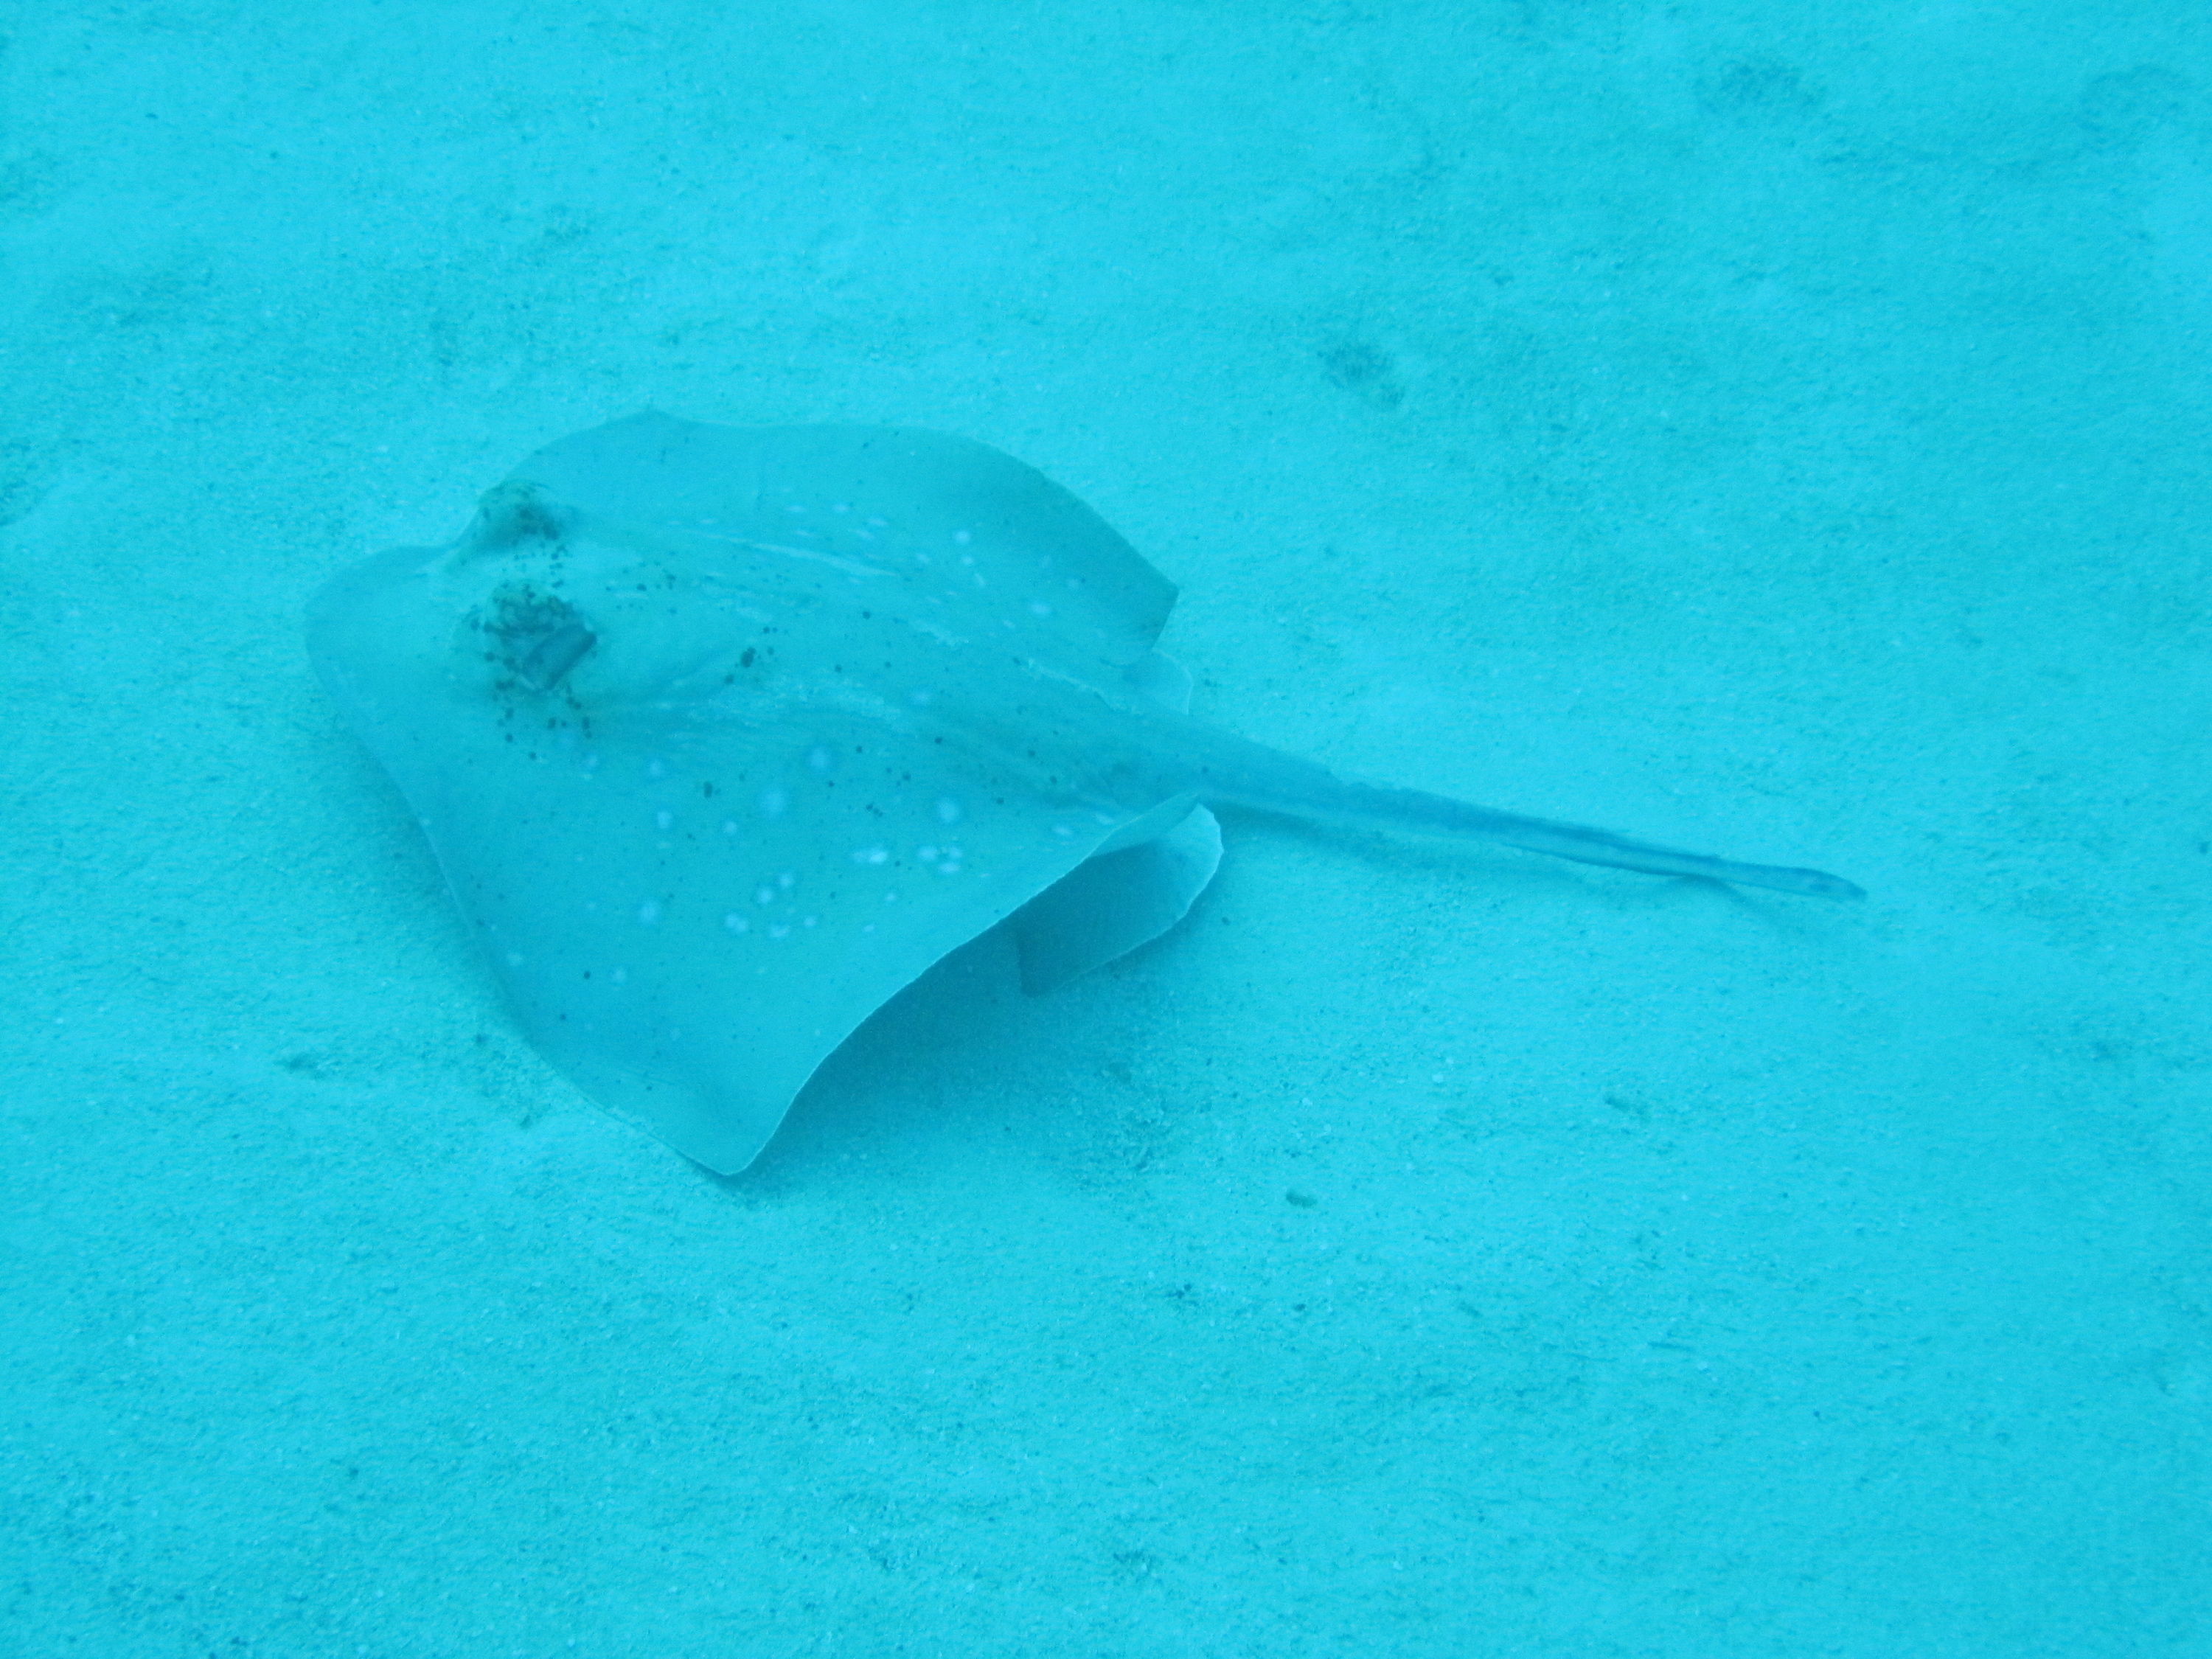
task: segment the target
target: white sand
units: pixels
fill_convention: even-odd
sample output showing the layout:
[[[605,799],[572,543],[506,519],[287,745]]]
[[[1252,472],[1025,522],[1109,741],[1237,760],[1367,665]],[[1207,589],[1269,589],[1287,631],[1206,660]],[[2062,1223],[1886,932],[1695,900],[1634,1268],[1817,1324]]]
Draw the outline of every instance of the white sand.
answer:
[[[0,598],[8,1008],[0,1069],[0,1654],[446,1656],[2186,1656],[2212,1651],[2208,912],[2207,416],[2212,416],[2212,40],[2188,7],[1443,5],[531,5],[27,7],[0,60]],[[1743,857],[1833,868],[1874,890],[1856,908],[1238,820],[1219,886],[1170,941],[1048,1000],[1023,1000],[993,940],[945,963],[834,1059],[754,1173],[720,1182],[599,1113],[513,1034],[402,809],[311,680],[298,635],[304,595],[346,560],[457,532],[479,491],[540,442],[647,405],[714,421],[898,420],[997,443],[1082,494],[1185,588],[1169,635],[1211,719],[1346,769]]]

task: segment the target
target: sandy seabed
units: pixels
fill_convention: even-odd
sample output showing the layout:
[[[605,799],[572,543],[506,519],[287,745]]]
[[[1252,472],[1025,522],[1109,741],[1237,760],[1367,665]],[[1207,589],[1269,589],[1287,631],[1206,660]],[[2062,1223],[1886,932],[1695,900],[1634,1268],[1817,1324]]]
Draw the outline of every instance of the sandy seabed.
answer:
[[[9,1014],[0,1026],[0,1652],[27,1656],[1337,1656],[2136,1659],[2212,1651],[2212,1085],[2207,420],[2212,414],[2212,37],[2179,6],[1370,4],[271,5],[183,2],[29,10],[0,51],[0,721]],[[965,434],[1024,458],[1093,504],[1184,590],[1167,635],[1208,720],[1358,774],[1863,882],[1850,907],[1232,816],[1217,885],[1168,939],[1048,997],[1024,999],[996,935],[947,958],[836,1055],[751,1172],[715,1179],[584,1101],[516,1034],[402,805],[313,682],[300,640],[305,596],[350,559],[458,532],[479,492],[546,441],[647,406],[705,421],[890,421]]]

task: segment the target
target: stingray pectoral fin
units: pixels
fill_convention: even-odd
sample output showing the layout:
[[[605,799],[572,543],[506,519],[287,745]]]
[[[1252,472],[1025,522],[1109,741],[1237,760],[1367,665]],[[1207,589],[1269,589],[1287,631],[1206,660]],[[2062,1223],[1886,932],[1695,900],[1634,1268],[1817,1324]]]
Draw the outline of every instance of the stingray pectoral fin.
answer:
[[[768,1080],[747,1092],[749,1098],[734,1098],[731,1089],[629,1070],[605,1060],[592,1044],[565,1044],[548,1036],[542,1023],[531,1024],[532,1039],[583,1092],[611,1115],[627,1121],[709,1170],[726,1176],[741,1172],[753,1162],[779,1127],[799,1085]]]
[[[1182,918],[1216,872],[1223,849],[1218,825],[1211,811],[1200,806],[1188,811],[1166,834],[1092,858],[1016,912],[1008,923],[1018,950],[1024,989],[1039,994],[1137,949],[1165,933]]]

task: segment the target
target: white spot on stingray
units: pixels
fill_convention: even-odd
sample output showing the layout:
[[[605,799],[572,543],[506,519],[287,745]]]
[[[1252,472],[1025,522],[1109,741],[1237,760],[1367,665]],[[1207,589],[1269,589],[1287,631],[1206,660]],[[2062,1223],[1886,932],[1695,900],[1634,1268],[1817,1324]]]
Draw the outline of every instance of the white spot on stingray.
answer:
[[[672,812],[664,809],[655,812],[655,822],[657,829],[665,831],[672,828],[674,819]]]
[[[762,816],[770,818],[780,817],[788,807],[788,795],[782,788],[772,787],[761,792],[757,803]]]
[[[887,890],[884,896],[884,902],[890,903],[897,902],[900,896],[896,890]]]
[[[791,930],[789,924],[781,923],[770,924],[768,930],[770,939],[781,939],[787,936]]]
[[[848,514],[851,510],[849,503],[838,502],[832,505],[830,510],[833,514],[841,515]]]
[[[636,914],[636,918],[640,925],[649,927],[656,925],[662,917],[662,907],[659,901],[648,898],[639,905]]]
[[[648,760],[646,770],[648,778],[657,780],[665,777],[667,769],[665,762],[657,757]]]
[[[807,751],[806,763],[809,768],[818,775],[825,775],[835,769],[836,757],[828,746],[817,744]]]
[[[854,850],[852,856],[854,863],[865,866],[882,865],[889,860],[890,855],[888,849],[880,846],[872,846]]]
[[[939,798],[935,804],[935,814],[940,823],[948,825],[957,823],[963,814],[960,802],[955,798],[947,796]]]
[[[726,931],[733,934],[741,934],[750,931],[750,921],[738,912],[733,910],[726,912],[722,919],[722,924]]]
[[[626,967],[617,967],[612,971],[610,976],[611,982],[619,985],[627,983],[628,975]]]
[[[600,763],[601,757],[595,751],[587,751],[580,757],[580,764],[582,769],[588,773],[596,769]]]
[[[939,856],[939,849],[933,845],[917,848],[916,857],[920,861],[926,863],[934,863]]]
[[[1032,600],[1027,608],[1033,614],[1040,617],[1049,617],[1052,613],[1052,606],[1047,602],[1041,600]]]
[[[972,543],[973,536],[969,530],[963,529],[954,532],[953,539],[956,544],[964,546]]]
[[[721,833],[726,836],[733,836],[738,833],[739,826],[734,819],[724,819],[720,826]]]
[[[522,966],[526,959],[520,952],[509,951],[505,954],[505,961],[509,968],[519,968]]]
[[[802,927],[810,928],[815,927],[818,922],[818,916],[809,915],[802,917],[801,921]]]
[[[757,888],[753,896],[757,905],[764,907],[772,904],[777,896],[775,888],[764,884]]]
[[[927,689],[917,689],[908,692],[908,700],[912,706],[917,708],[927,708],[933,702],[935,695],[933,691]]]
[[[1053,826],[1053,834],[1057,837],[1064,839],[1072,838],[1075,833],[1073,827],[1065,823],[1057,823]]]

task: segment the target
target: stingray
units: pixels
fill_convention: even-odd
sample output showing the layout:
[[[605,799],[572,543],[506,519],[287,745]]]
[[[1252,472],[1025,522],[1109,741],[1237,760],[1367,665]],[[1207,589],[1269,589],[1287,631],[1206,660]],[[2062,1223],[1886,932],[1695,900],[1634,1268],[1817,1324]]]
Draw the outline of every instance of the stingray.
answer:
[[[1222,856],[1214,805],[1509,845],[1567,860],[1838,898],[1859,895],[1851,883],[1811,870],[1745,864],[1351,779],[1191,720],[1188,676],[1153,648],[1176,590],[1092,511],[1033,469],[979,443],[918,430],[846,426],[726,428],[646,413],[567,438],[536,453],[490,492],[452,545],[388,551],[337,574],[311,604],[309,650],[323,683],[412,807],[515,1015],[536,1047],[586,1094],[716,1172],[738,1172],[755,1159],[816,1067],[872,1012],[952,950],[1000,923],[1012,929],[1028,988],[1046,989],[1156,939],[1184,916]]]

